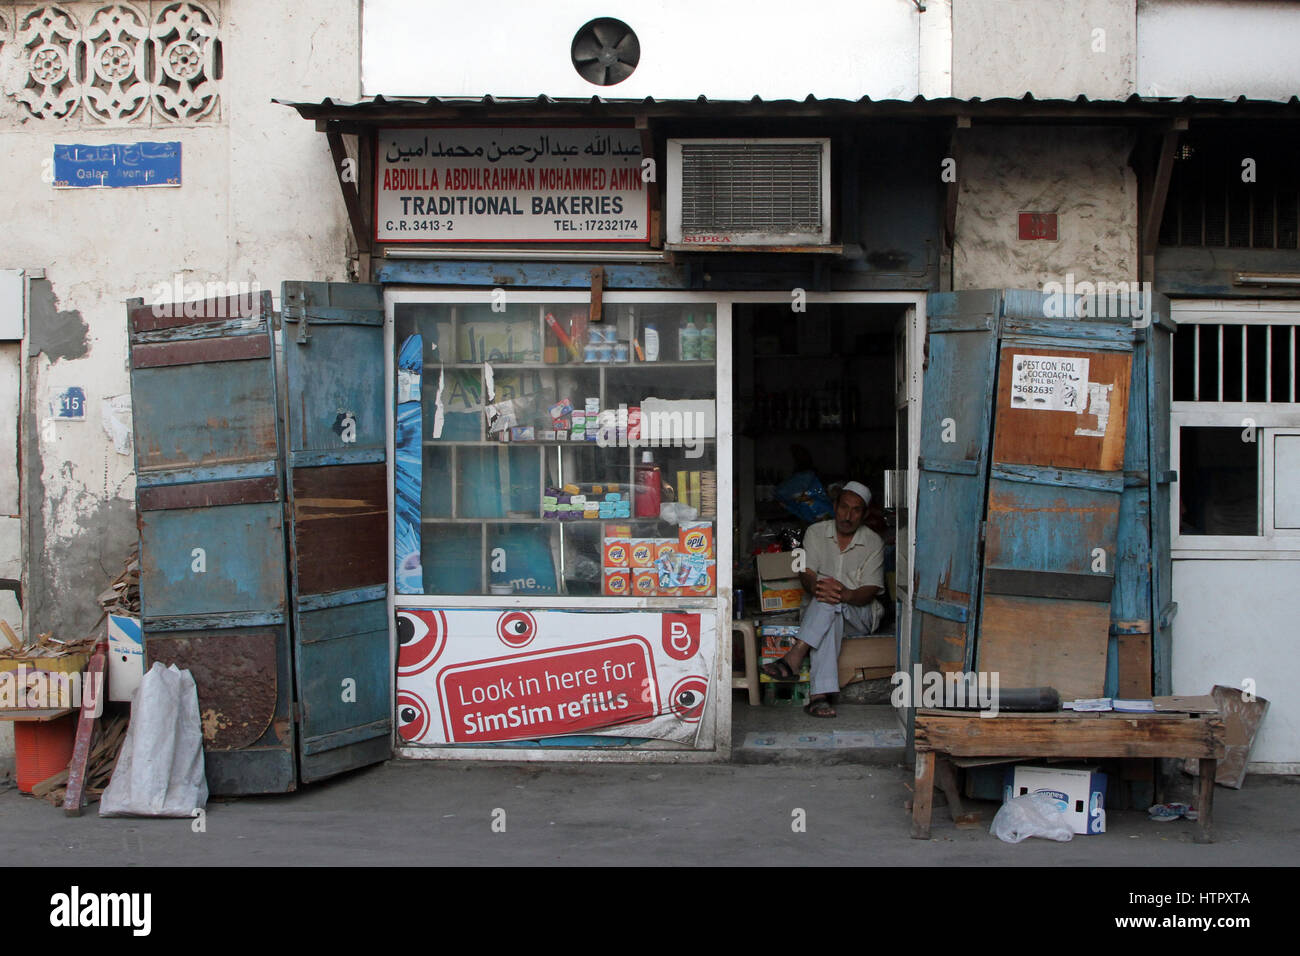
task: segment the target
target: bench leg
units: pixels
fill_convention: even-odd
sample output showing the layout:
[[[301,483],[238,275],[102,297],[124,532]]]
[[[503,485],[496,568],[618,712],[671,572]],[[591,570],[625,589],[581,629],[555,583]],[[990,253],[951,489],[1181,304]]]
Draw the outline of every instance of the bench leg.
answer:
[[[981,821],[979,812],[968,812],[963,804],[955,768],[946,756],[936,754],[934,775],[936,783],[945,795],[950,816],[957,827],[968,828],[979,825]]]
[[[1212,814],[1215,779],[1217,772],[1217,759],[1201,759],[1199,763],[1199,782],[1198,817],[1193,841],[1199,844],[1206,844],[1214,842]]]
[[[916,754],[915,777],[915,788],[913,796],[913,804],[912,839],[930,839],[930,833],[935,765],[935,756],[932,752],[918,750]]]

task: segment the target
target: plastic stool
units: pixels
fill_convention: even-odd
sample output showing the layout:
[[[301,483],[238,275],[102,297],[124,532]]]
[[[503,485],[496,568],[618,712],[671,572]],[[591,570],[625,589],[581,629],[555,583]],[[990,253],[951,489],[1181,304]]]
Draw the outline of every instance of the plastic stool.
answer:
[[[761,702],[761,694],[759,678],[757,636],[754,622],[750,620],[733,620],[731,627],[731,637],[734,656],[734,642],[737,631],[741,634],[744,642],[744,662],[745,670],[743,678],[732,673],[732,689],[747,689],[750,706],[758,706]],[[729,655],[728,660],[733,659]]]

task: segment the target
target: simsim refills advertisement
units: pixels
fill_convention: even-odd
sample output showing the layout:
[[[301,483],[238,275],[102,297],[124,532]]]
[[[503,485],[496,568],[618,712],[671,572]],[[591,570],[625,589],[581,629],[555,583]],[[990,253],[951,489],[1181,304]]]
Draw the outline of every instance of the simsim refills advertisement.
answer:
[[[713,613],[636,611],[611,613],[547,610],[397,608],[398,641],[397,712],[399,737],[411,745],[486,744],[585,735],[658,739],[695,745],[708,696],[715,645],[716,622]]]

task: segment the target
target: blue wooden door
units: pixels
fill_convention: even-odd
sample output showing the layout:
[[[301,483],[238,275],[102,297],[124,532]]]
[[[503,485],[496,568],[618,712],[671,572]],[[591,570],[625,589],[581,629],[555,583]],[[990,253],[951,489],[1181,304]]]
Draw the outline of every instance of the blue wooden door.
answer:
[[[1105,688],[1111,624],[1111,601],[1116,583],[1120,513],[1124,486],[1133,332],[1127,322],[1053,318],[1042,293],[1008,292],[1005,299],[994,404],[994,431],[988,485],[977,660],[979,671],[997,672],[1002,687],[1053,686],[1066,699],[1101,696]]]
[[[151,306],[136,298],[128,303],[140,556],[141,613],[147,667],[156,661],[189,669],[195,676],[204,731],[206,771],[211,792],[221,794],[284,792],[296,787],[292,678],[283,522],[283,486],[270,292]]]
[[[304,783],[388,758],[391,752],[392,678],[387,607],[388,558],[387,427],[385,404],[384,311],[379,285],[286,282],[282,297],[288,416],[287,469],[289,496],[293,637],[299,711],[300,771]]]
[[[979,589],[981,534],[990,443],[991,407],[1003,297],[1000,292],[979,290],[929,295],[923,388],[913,582],[912,659],[928,671],[962,671],[972,667]]]

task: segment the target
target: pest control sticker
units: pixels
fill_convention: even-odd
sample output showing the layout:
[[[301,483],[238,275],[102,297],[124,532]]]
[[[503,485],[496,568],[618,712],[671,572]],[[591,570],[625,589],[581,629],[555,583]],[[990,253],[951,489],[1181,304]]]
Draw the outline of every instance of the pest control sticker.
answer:
[[[1020,408],[1081,413],[1087,405],[1089,358],[1067,356],[1043,356],[1014,354],[1010,400],[1013,408]]]

